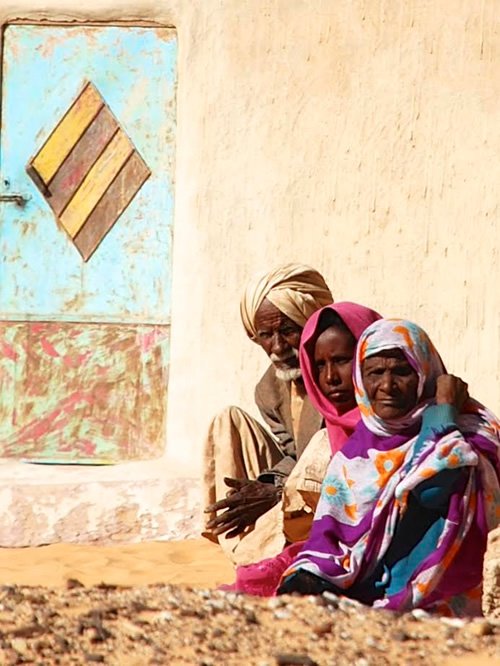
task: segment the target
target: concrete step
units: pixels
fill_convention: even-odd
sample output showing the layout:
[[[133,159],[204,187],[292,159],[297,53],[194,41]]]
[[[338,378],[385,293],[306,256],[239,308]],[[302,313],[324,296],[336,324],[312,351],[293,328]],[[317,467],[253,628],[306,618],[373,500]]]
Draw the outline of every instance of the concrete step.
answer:
[[[165,461],[130,462],[109,466],[89,466],[36,464],[0,459],[0,505],[3,509],[0,524],[0,547],[14,547],[35,546],[59,542],[104,544],[108,543],[182,539],[199,536],[201,529],[201,484],[198,478],[176,478]]]

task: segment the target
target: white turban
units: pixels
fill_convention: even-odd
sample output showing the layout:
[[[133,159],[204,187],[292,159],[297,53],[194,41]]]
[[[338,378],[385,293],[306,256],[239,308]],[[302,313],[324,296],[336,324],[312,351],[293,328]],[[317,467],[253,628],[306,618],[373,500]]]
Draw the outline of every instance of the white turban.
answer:
[[[240,307],[242,321],[248,335],[252,340],[256,340],[257,332],[255,326],[255,315],[262,302],[266,298],[279,310],[290,319],[300,326],[304,326],[308,318],[318,309],[333,302],[333,297],[324,279],[318,271],[304,264],[289,263],[264,274],[260,274],[250,281],[241,300]]]

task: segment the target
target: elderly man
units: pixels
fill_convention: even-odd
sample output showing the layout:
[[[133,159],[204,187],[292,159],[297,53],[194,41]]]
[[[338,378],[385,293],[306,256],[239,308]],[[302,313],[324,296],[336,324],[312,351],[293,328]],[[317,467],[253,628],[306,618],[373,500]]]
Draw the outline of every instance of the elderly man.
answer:
[[[253,280],[247,287],[240,305],[241,317],[248,337],[262,347],[272,362],[255,389],[255,401],[271,433],[244,411],[236,407],[229,407],[216,417],[210,427],[205,447],[206,472],[205,476],[206,512],[210,514],[204,536],[218,541],[231,559],[239,564],[278,552],[284,543],[279,514],[271,511],[281,500],[284,486],[312,436],[322,427],[321,416],[314,410],[305,392],[299,365],[298,350],[302,329],[309,316],[318,309],[333,302],[331,293],[322,276],[311,267],[300,264],[287,264]],[[263,525],[256,536],[250,534],[256,522]],[[244,537],[249,547],[244,549],[241,542]],[[271,516],[266,522],[264,514]]]

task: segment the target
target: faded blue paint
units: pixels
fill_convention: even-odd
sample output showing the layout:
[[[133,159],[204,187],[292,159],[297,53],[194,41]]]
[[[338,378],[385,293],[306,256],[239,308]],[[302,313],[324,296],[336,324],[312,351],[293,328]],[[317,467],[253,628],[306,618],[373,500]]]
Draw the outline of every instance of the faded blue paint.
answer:
[[[0,153],[0,191],[18,193],[32,197],[24,210],[12,204],[0,204],[0,319],[42,319],[170,323],[175,115],[176,69],[177,44],[174,30],[122,27],[52,27],[21,25],[8,27],[4,34],[2,122]],[[84,263],[71,241],[57,223],[51,210],[26,173],[26,166],[79,93],[86,79],[93,82],[153,173],[88,262]],[[6,179],[11,183],[8,191],[2,182]]]

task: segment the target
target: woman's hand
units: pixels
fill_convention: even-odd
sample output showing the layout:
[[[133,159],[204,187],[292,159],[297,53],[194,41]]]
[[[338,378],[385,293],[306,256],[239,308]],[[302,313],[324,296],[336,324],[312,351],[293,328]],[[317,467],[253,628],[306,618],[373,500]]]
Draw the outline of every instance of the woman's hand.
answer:
[[[448,374],[438,376],[436,387],[436,404],[448,404],[452,405],[460,412],[464,404],[469,398],[468,385],[458,377]]]

